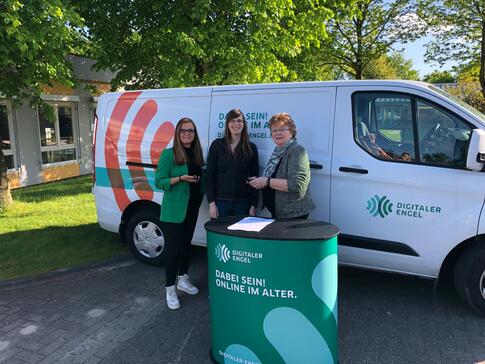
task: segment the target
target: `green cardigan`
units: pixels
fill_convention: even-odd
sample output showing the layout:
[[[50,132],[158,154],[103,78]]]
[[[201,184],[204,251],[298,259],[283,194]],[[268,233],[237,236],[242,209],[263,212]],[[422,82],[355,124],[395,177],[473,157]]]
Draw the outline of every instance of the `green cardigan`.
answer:
[[[175,163],[173,149],[169,148],[170,149],[164,149],[160,157],[155,177],[155,186],[164,191],[161,207],[161,211],[160,220],[165,222],[180,223],[184,221],[186,215],[188,203],[190,195],[190,188],[188,182],[179,182],[173,185],[170,185],[170,178],[189,174],[187,164],[179,165]],[[201,193],[203,193],[202,179],[201,181]]]

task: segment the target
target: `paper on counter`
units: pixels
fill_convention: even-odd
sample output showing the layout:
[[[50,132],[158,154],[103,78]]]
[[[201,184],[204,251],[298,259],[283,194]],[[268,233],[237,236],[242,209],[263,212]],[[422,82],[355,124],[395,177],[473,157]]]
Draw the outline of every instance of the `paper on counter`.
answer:
[[[258,232],[260,231],[268,225],[275,221],[274,219],[261,218],[255,217],[246,217],[234,224],[227,227],[227,229],[232,230],[238,230]]]

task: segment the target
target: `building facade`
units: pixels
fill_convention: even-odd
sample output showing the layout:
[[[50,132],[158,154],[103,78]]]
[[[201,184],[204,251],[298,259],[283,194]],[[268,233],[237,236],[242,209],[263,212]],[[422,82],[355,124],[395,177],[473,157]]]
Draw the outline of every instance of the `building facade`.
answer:
[[[52,109],[54,116],[46,117],[40,107],[32,107],[28,100],[19,106],[14,106],[11,101],[0,98],[0,139],[7,164],[10,187],[14,188],[53,181],[92,173],[92,141],[95,109],[98,95],[110,90],[110,82],[115,75],[110,72],[98,72],[90,70],[94,61],[81,57],[71,55],[71,60],[76,77],[80,82],[89,87],[68,88],[60,84],[44,88],[42,98]]]

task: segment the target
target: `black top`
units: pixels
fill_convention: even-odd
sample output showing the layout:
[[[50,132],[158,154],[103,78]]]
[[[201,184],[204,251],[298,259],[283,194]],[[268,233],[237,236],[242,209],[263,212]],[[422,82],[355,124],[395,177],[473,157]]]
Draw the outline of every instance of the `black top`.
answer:
[[[247,183],[247,178],[251,176],[259,176],[259,171],[257,146],[253,143],[249,143],[253,152],[251,157],[247,156],[236,159],[233,154],[226,145],[224,138],[218,138],[212,143],[209,150],[207,161],[207,186],[206,193],[209,204],[217,199],[239,200],[250,197],[250,202],[252,206],[256,206],[258,199],[258,191],[250,187]]]
[[[242,219],[245,216],[233,216],[229,217],[225,217],[209,221],[205,225],[205,230],[215,233],[252,239],[273,240],[299,240],[303,241],[312,240],[327,240],[339,234],[338,228],[328,223],[320,221],[308,219],[279,219],[270,224],[259,232],[252,232],[236,230],[228,230],[227,227]]]
[[[201,177],[202,170],[200,166],[196,165],[195,160],[194,151],[190,148],[184,148],[187,158],[188,175],[193,176],[195,175]],[[202,197],[200,191],[200,179],[198,183],[189,183],[190,191],[190,199],[199,199]]]
[[[268,186],[262,189],[263,206],[266,207],[271,214],[274,219],[276,217],[275,196],[275,190]],[[277,172],[280,164],[279,162],[270,178],[275,178]]]

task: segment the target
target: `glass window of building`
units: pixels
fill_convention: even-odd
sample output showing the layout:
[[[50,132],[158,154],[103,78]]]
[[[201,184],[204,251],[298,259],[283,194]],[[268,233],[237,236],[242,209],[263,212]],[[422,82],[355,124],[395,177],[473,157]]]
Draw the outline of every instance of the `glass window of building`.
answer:
[[[6,163],[8,169],[13,169],[16,167],[15,163],[14,142],[13,131],[13,127],[11,118],[8,106],[6,102],[0,102],[0,147],[4,156]]]
[[[75,108],[73,103],[62,103],[50,103],[51,111],[43,112],[39,107],[39,122],[42,160],[42,164],[47,164],[64,162],[77,160],[77,148]]]

